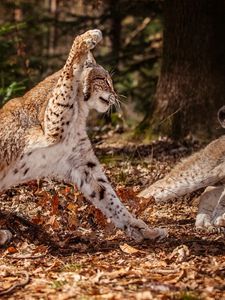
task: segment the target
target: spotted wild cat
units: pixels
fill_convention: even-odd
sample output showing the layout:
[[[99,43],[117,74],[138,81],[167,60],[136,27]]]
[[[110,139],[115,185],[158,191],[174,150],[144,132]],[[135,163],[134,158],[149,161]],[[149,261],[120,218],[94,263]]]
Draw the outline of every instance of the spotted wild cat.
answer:
[[[159,228],[151,229],[142,221],[131,215],[118,198],[105,175],[94,153],[89,139],[86,132],[86,119],[90,109],[95,109],[100,112],[104,112],[116,102],[116,96],[111,79],[107,71],[96,63],[90,51],[102,38],[101,30],[88,30],[82,35],[76,37],[73,44],[67,60],[62,70],[48,77],[22,97],[11,100],[0,110],[0,190],[5,190],[11,186],[31,180],[44,177],[53,178],[76,184],[83,194],[113,222],[117,227],[122,229],[135,240],[140,241],[144,238],[152,239],[165,235],[164,230]],[[6,230],[1,230],[0,235],[2,244],[10,238],[10,233]]]
[[[197,228],[204,228],[218,232],[225,231],[225,136],[222,136],[215,140],[205,147],[205,148],[179,163],[173,170],[162,179],[151,185],[140,193],[139,196],[147,198],[154,197],[157,202],[161,202],[184,195],[201,188],[206,187],[205,191],[201,194],[199,206],[195,224]],[[218,119],[221,125],[225,128],[225,106],[218,111]]]

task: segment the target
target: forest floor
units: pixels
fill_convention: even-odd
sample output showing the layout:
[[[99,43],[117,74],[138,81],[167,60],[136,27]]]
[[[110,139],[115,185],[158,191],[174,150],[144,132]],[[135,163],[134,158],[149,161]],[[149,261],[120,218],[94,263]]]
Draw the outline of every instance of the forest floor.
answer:
[[[148,145],[137,144],[130,142],[122,142],[119,135],[108,134],[94,137],[96,153],[100,159],[109,178],[121,199],[130,210],[144,220],[151,226],[162,226],[168,228],[169,235],[163,240],[154,242],[147,241],[137,244],[107,222],[101,213],[86,201],[74,186],[69,186],[61,183],[44,180],[38,182],[33,181],[9,190],[0,196],[1,206],[1,227],[8,226],[15,235],[10,245],[0,249],[0,299],[77,299],[81,300],[98,299],[136,299],[140,300],[151,299],[181,299],[185,300],[204,299],[225,299],[225,240],[223,235],[196,231],[194,226],[199,192],[164,205],[157,205],[152,201],[136,198],[137,192],[145,186],[164,176],[177,161],[201,147],[197,143],[187,142],[181,144],[165,139],[158,140]]]

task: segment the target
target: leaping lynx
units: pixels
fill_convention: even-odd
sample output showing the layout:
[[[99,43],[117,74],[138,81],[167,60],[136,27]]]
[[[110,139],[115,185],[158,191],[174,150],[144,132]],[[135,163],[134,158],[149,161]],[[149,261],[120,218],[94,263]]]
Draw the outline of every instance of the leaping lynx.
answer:
[[[200,202],[195,224],[197,228],[205,228],[219,232],[225,230],[225,190],[225,178],[225,136],[223,136],[212,142],[203,149],[181,162],[166,176],[141,192],[139,196],[147,198],[154,197],[157,202],[161,202],[178,197],[204,187],[207,187],[200,197]],[[218,111],[218,119],[222,126],[225,127],[225,106]],[[219,185],[214,185],[219,183]]]
[[[76,184],[83,194],[113,222],[117,227],[122,229],[135,240],[140,241],[144,238],[154,239],[165,234],[164,230],[159,228],[151,229],[142,221],[132,216],[122,204],[105,176],[95,155],[86,132],[86,119],[90,109],[95,109],[100,112],[105,112],[116,100],[116,94],[113,88],[112,81],[107,71],[96,63],[90,51],[102,38],[101,30],[88,30],[84,35],[76,36],[67,60],[63,69],[47,78],[22,97],[11,100],[0,110],[0,190],[4,190],[14,185],[33,179],[48,177]],[[1,243],[6,241],[11,237],[8,230],[0,230]]]

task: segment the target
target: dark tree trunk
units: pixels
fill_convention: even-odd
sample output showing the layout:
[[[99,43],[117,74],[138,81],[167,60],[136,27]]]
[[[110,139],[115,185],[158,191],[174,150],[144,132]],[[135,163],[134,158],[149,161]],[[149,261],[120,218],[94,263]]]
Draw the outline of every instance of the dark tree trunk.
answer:
[[[215,1],[211,0],[166,0],[164,10],[164,40],[163,55],[161,73],[157,87],[154,110],[152,121],[152,127],[154,132],[166,134],[176,138],[182,138],[191,133],[208,137],[219,132],[217,120],[217,111],[221,106],[225,104],[225,1],[219,0]]]

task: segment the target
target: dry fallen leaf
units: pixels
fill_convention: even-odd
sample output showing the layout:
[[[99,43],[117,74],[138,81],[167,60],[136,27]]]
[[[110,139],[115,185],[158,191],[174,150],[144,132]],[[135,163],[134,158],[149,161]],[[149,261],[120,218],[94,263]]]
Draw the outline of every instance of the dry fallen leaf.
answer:
[[[189,256],[190,256],[190,252],[189,248],[185,245],[181,245],[177,247],[173,250],[173,251],[171,255],[170,254],[169,259],[171,259],[175,257],[177,262],[181,262],[186,261]]]
[[[29,285],[16,290],[14,295],[7,295],[11,298],[24,299],[28,298],[37,299],[47,298],[51,300],[64,300],[77,298],[81,299],[112,300],[135,299],[143,300],[152,299],[156,300],[175,299],[225,299],[224,286],[225,271],[224,236],[203,233],[199,234],[194,230],[193,221],[196,216],[196,207],[190,204],[190,200],[176,201],[162,205],[155,205],[153,201],[135,198],[137,193],[143,186],[162,178],[179,159],[176,151],[176,158],[168,154],[169,149],[174,149],[174,143],[162,141],[154,144],[154,156],[146,161],[151,146],[147,145],[137,148],[145,161],[134,162],[126,159],[118,160],[116,164],[113,156],[113,164],[105,166],[106,172],[113,184],[119,191],[130,211],[139,216],[140,212],[147,207],[148,211],[145,215],[151,225],[169,227],[170,236],[162,242],[146,242],[128,245],[130,240],[119,230],[116,234],[112,223],[104,225],[105,220],[101,213],[87,202],[83,196],[77,192],[76,188],[50,181],[41,180],[37,191],[30,184],[17,186],[7,193],[1,195],[2,209],[11,210],[22,213],[26,219],[35,221],[47,240],[49,234],[58,247],[54,250],[50,247],[31,230],[27,232],[28,227],[10,217],[13,223],[9,223],[9,229],[13,227],[15,233],[12,246],[19,251],[14,254],[0,247],[0,289],[9,287],[21,279],[14,275],[21,271],[29,271],[31,278]],[[52,209],[52,198],[55,193],[59,196],[60,205],[55,204],[57,214],[51,215]],[[0,228],[6,228],[8,217],[0,218]],[[129,151],[137,150],[132,146]],[[125,149],[120,148],[124,155]],[[109,147],[107,139],[105,146]]]
[[[11,246],[7,248],[8,253],[12,254],[18,252],[18,251],[15,247]]]
[[[54,215],[58,213],[59,199],[58,195],[55,193],[51,200],[52,207],[52,211],[51,214]]]
[[[49,221],[45,224],[48,224],[55,230],[59,229],[60,226],[58,221],[57,220],[57,216],[56,215],[52,215],[49,219]]]
[[[72,212],[76,213],[79,207],[77,206],[79,205],[70,202],[67,206],[67,209],[71,211]]]
[[[138,292],[136,295],[136,299],[139,300],[149,300],[154,299],[154,298],[151,292],[149,291],[146,291],[142,292]]]
[[[120,249],[125,253],[130,254],[141,253],[145,253],[144,251],[137,249],[125,243],[121,245],[120,244]]]

